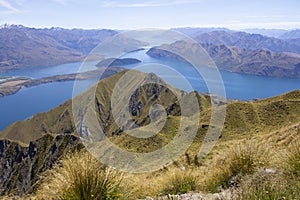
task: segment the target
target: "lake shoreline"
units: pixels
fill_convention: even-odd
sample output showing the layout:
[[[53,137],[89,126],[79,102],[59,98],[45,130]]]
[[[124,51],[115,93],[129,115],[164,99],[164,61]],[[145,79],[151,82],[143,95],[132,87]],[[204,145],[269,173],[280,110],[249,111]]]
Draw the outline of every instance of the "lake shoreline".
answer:
[[[3,77],[0,81],[0,97],[2,97],[15,94],[21,90],[23,88],[27,88],[44,84],[56,82],[70,81],[79,80],[83,80],[99,78],[99,74],[103,74],[101,78],[105,78],[121,71],[125,69],[118,67],[109,67],[111,68],[103,69],[105,68],[100,68],[96,70],[89,71],[81,73],[75,73],[69,74],[59,75],[48,77],[38,79],[34,79],[23,77]]]

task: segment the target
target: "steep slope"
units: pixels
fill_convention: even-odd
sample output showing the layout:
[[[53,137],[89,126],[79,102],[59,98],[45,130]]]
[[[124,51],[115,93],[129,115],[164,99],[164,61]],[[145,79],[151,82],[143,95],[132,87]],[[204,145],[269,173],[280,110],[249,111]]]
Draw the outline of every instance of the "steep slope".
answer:
[[[46,135],[38,140],[30,142],[28,146],[23,146],[16,142],[8,140],[0,140],[0,165],[2,166],[0,169],[0,194],[14,193],[15,194],[23,194],[33,189],[35,184],[42,174],[45,171],[52,168],[56,162],[69,152],[73,152],[83,148],[83,146],[78,138],[72,135]]]
[[[223,44],[219,45],[215,45],[206,43],[201,45],[207,52],[214,61],[218,68],[226,70],[245,74],[262,75],[266,76],[287,77],[297,78],[300,77],[300,57],[291,54],[283,53],[275,53],[271,51],[267,50],[250,50],[229,46]],[[192,45],[196,45],[183,41],[179,41],[172,44],[161,46],[165,49],[176,49],[182,51],[182,55],[192,49]],[[147,54],[153,57],[161,59],[171,58],[179,60],[181,59],[175,56],[171,56],[171,53],[160,49],[160,47],[155,47],[149,50]],[[201,53],[199,51],[199,56]]]

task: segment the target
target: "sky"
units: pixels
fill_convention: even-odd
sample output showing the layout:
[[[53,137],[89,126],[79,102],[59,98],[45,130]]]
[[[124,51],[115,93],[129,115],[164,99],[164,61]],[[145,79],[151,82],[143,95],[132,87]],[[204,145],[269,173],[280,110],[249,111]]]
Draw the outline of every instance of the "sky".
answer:
[[[166,28],[179,27],[224,27],[234,29],[257,28],[269,28],[291,29],[300,28],[300,0],[155,0],[53,0],[0,0],[0,24],[20,24],[31,27],[53,27],[74,28],[97,29],[101,28],[114,29]]]

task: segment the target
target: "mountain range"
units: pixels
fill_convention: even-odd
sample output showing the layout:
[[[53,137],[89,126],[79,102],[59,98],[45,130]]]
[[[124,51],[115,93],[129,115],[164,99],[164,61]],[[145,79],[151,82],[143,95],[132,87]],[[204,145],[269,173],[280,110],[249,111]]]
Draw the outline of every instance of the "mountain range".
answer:
[[[291,52],[300,53],[300,44],[291,42],[284,40],[276,38],[268,37],[258,34],[251,34],[243,32],[234,32],[216,31],[212,31],[214,32],[204,33],[199,35],[195,37],[195,40],[201,43],[224,44],[231,46],[235,46],[241,48],[252,50],[263,49],[267,49],[276,52]]]
[[[5,26],[0,29],[0,72],[12,69],[33,66],[48,66],[72,62],[77,62],[82,61],[89,52],[103,40],[118,33],[112,30],[89,30],[73,29],[71,30],[59,28],[41,29],[30,28],[22,26],[13,25],[11,26]]]
[[[191,37],[194,37],[203,33],[211,32],[216,31],[235,32],[243,32],[251,34],[257,34],[262,35],[268,37],[282,39],[292,39],[299,38],[300,29],[294,29],[290,30],[282,29],[273,29],[255,28],[251,28],[239,30],[232,30],[225,28],[213,28],[215,27],[207,28],[188,27],[184,27],[182,28],[173,28],[170,30],[174,30],[185,34]]]
[[[216,64],[218,68],[233,72],[248,74],[266,76],[283,77],[300,78],[300,57],[287,53],[276,53],[266,49],[260,49],[252,50],[230,46],[223,44],[218,45],[205,43],[201,45],[206,51]],[[172,49],[175,49],[181,53],[179,55],[185,55],[189,53],[191,54],[202,55],[201,49],[199,45],[195,43],[191,43],[186,41],[178,41],[168,45],[163,45],[156,47],[151,48],[147,53],[149,56],[160,59],[173,59],[181,61],[185,61],[184,58],[176,55],[172,55]],[[200,52],[192,52],[191,53],[192,49],[196,49]],[[198,45],[195,47],[193,46]]]
[[[174,28],[173,30],[183,33],[191,37],[202,45],[212,57],[220,68],[235,72],[250,74],[283,77],[299,77],[297,65],[300,51],[300,45],[299,30],[258,30],[266,32],[272,32],[276,31],[283,34],[273,37],[269,37],[265,35],[236,31],[223,28]],[[6,71],[11,69],[32,66],[46,66],[81,61],[101,42],[119,33],[118,31],[105,29],[97,30],[69,29],[56,28],[44,29],[40,29],[30,28],[19,25],[13,25],[0,27],[0,72]],[[147,44],[147,41],[128,41],[127,43],[125,38],[120,38],[120,42],[127,45],[134,44],[135,49]],[[90,55],[90,59],[99,59],[99,56],[94,58]],[[250,32],[254,31],[248,30]]]
[[[200,93],[196,91],[186,92],[173,87],[153,73],[145,73],[116,67],[106,71],[105,77],[84,93],[71,99],[47,112],[37,114],[23,121],[16,122],[0,132],[0,197],[6,199],[3,195],[10,195],[7,199],[19,199],[19,196],[30,199],[39,192],[44,192],[46,198],[50,188],[39,187],[45,183],[54,184],[50,181],[54,173],[59,175],[58,170],[67,168],[62,162],[67,156],[79,151],[86,152],[86,143],[97,138],[99,129],[87,123],[93,122],[97,123],[110,141],[124,151],[147,154],[163,148],[179,137],[191,137],[191,132],[196,131],[193,141],[178,159],[172,160],[160,169],[152,173],[134,174],[125,174],[120,179],[130,179],[128,183],[134,183],[135,189],[125,191],[129,193],[139,193],[135,199],[146,198],[149,192],[157,196],[164,194],[171,198],[169,190],[163,194],[161,190],[155,190],[165,181],[168,188],[178,185],[176,181],[196,180],[205,186],[196,188],[202,191],[238,191],[239,187],[244,187],[250,191],[262,188],[260,195],[269,199],[271,194],[280,190],[284,193],[274,199],[299,199],[299,148],[300,123],[300,90],[294,91],[271,98],[249,101],[228,100],[211,94]],[[243,32],[220,28],[176,28],[175,30],[190,36],[197,42],[193,44],[183,41],[151,47],[146,54],[159,59],[174,59],[180,62],[186,62],[184,58],[161,49],[174,49],[185,54],[194,51],[193,45],[201,45],[220,69],[239,73],[266,76],[300,78],[300,43],[299,30],[247,30]],[[80,62],[100,43],[116,35],[121,31],[103,29],[99,30],[65,29],[59,28],[39,29],[14,25],[0,27],[0,72],[32,66],[48,66],[71,62]],[[10,94],[24,86],[28,87],[54,81],[73,80],[79,75],[81,79],[94,77],[99,69],[80,74],[61,75],[39,79],[31,79],[24,77],[2,77],[0,87],[10,86],[5,93]],[[147,41],[129,40],[121,36],[115,46],[125,51],[135,50],[147,45]],[[98,63],[98,67],[109,65],[115,66],[141,62],[133,58],[106,58]],[[199,156],[199,151],[204,145],[214,142],[218,138],[218,142],[208,155]],[[212,123],[212,115],[221,110],[226,110],[224,126],[218,126],[219,117]],[[180,186],[184,193],[191,190],[189,181]],[[287,154],[288,150],[294,144],[298,149],[294,154]],[[215,130],[221,128],[221,134],[207,134],[211,130]],[[180,144],[175,148],[166,149],[172,153],[184,144]],[[259,187],[262,183],[267,184],[269,179],[271,183],[268,187]],[[292,174],[288,170],[292,169],[292,163],[296,167]],[[293,162],[281,163],[290,157]],[[85,105],[78,109],[76,102]],[[74,163],[73,167],[75,172],[79,165]],[[69,188],[69,184],[62,184],[62,188]],[[74,176],[81,184],[81,177]],[[105,155],[109,151],[104,151],[99,157]],[[147,160],[149,165],[155,163],[151,160]],[[131,94],[128,99],[124,97],[127,93]],[[215,188],[211,190],[209,180]],[[134,76],[126,76],[131,71]],[[142,137],[154,132],[150,137]],[[71,179],[70,175],[61,179]],[[135,89],[136,84],[143,85]],[[92,193],[87,199],[94,197]],[[58,199],[55,195],[50,199]],[[88,115],[92,110],[93,116]],[[127,131],[136,135],[127,134]],[[129,113],[122,114],[124,110]],[[37,197],[32,199],[45,199]],[[289,187],[291,195],[287,191]],[[252,195],[249,199],[255,199]]]

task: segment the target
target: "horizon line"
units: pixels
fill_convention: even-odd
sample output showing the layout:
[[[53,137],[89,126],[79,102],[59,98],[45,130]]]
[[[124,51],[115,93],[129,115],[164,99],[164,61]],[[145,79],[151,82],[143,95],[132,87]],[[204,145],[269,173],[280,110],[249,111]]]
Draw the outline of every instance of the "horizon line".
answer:
[[[253,29],[264,30],[285,30],[289,31],[294,30],[300,30],[300,28],[296,27],[290,28],[268,28],[254,27],[236,28],[232,28],[224,26],[216,25],[217,26],[209,25],[188,25],[184,26],[179,26],[159,27],[150,27],[148,28],[160,29],[164,29],[168,30],[171,29],[175,29],[186,28],[186,29],[190,28],[191,29],[196,28],[202,29],[200,28],[206,29],[204,28],[210,29],[208,28],[215,29],[220,29],[237,30],[235,31],[242,30],[249,30]],[[116,30],[125,31],[145,29],[144,27],[136,28],[126,28],[122,29],[118,28],[98,27],[80,27],[76,26],[72,27],[62,26],[38,26],[30,25],[3,23],[4,24],[0,24],[0,28],[3,28],[11,26],[21,26],[26,28],[43,29],[56,29],[54,28],[61,29],[65,29],[70,30],[74,29],[91,30],[104,30],[102,29],[111,30]]]

